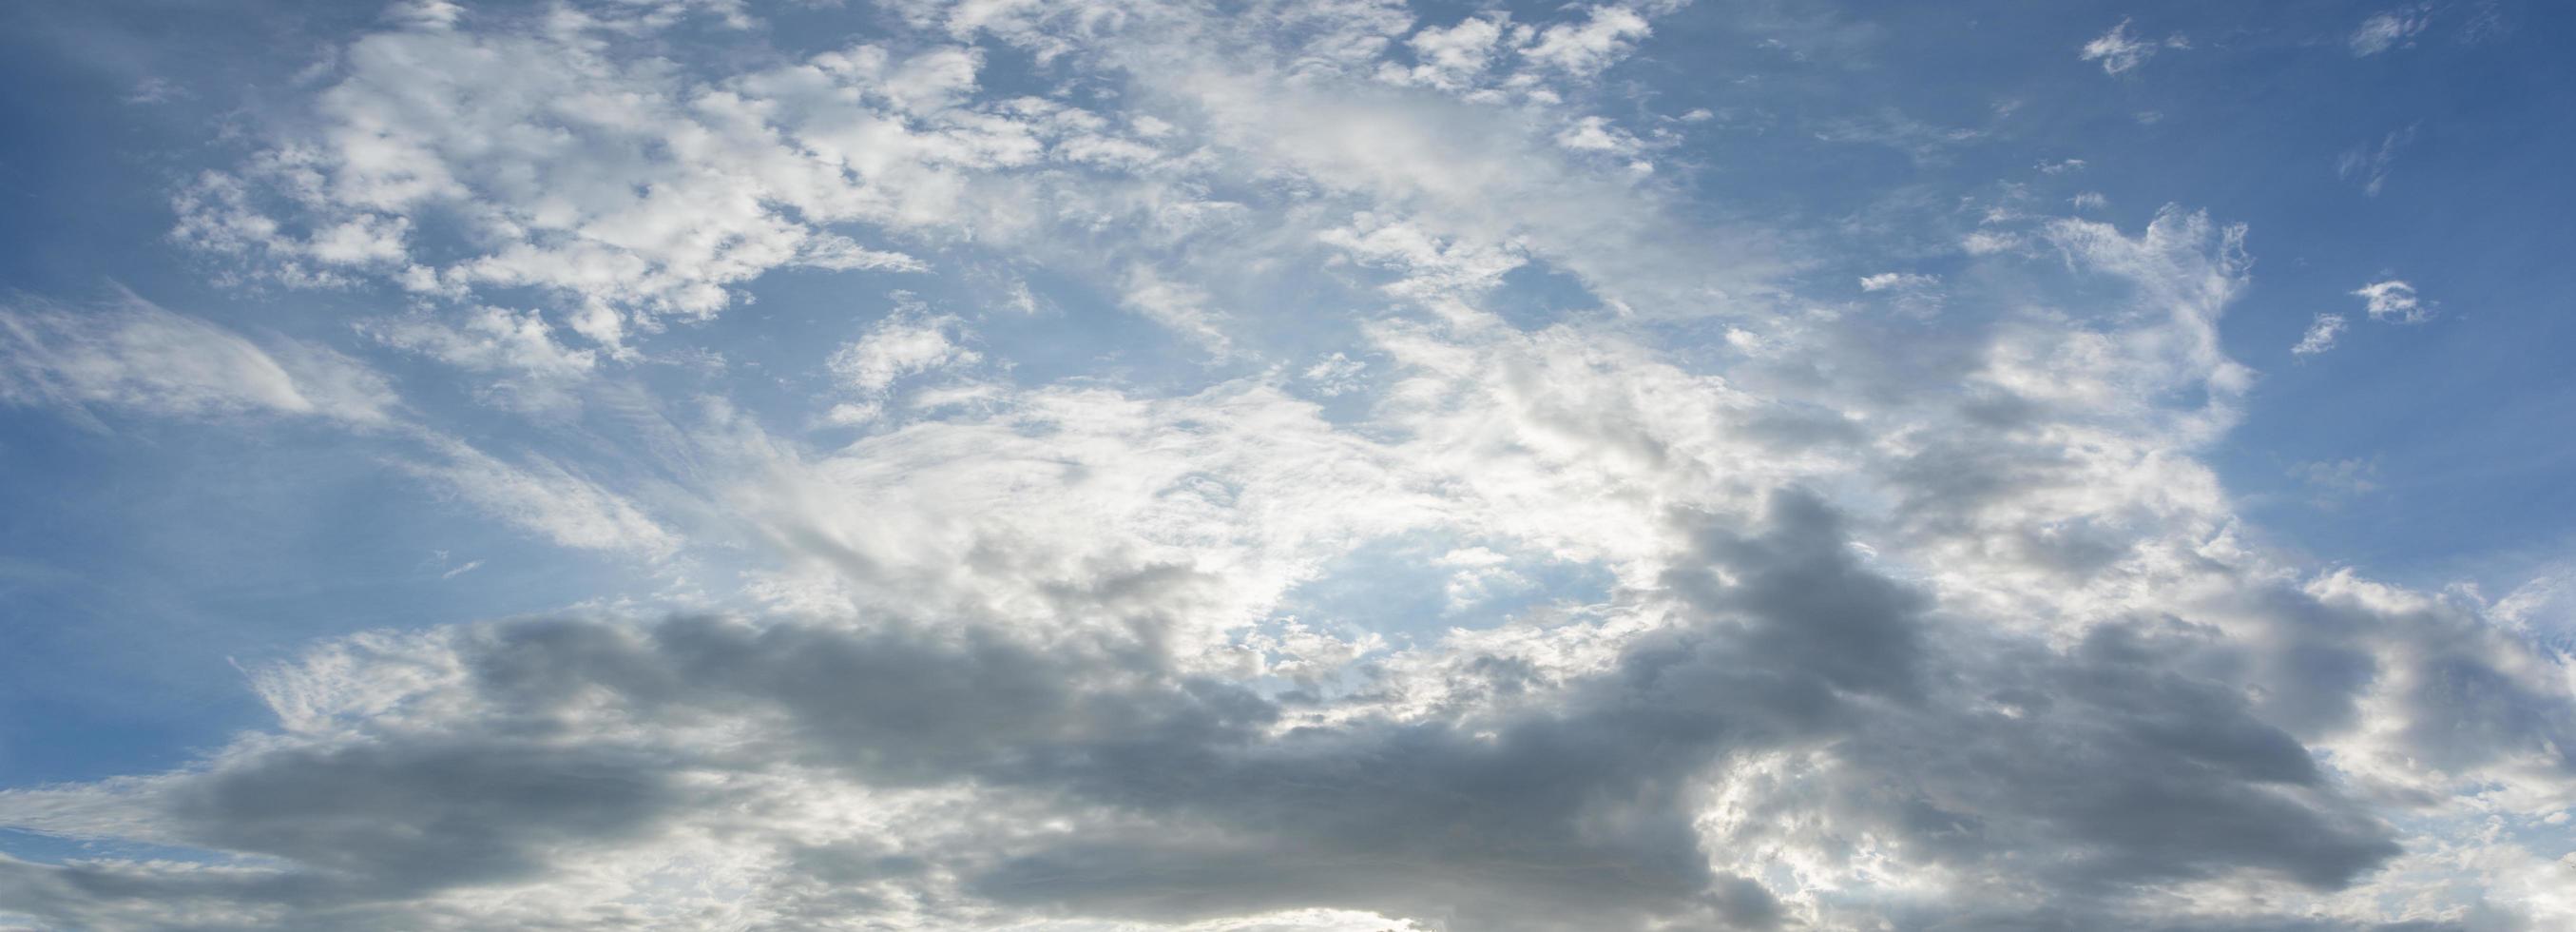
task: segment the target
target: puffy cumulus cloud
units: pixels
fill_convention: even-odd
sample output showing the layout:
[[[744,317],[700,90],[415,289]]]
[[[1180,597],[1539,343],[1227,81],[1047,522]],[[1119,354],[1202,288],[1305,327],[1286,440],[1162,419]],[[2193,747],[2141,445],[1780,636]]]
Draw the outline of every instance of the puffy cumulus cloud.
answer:
[[[844,345],[832,355],[827,364],[841,387],[855,396],[855,401],[835,407],[828,417],[839,423],[860,423],[876,418],[896,381],[923,373],[979,363],[983,355],[965,345],[972,335],[955,316],[929,315],[919,300],[903,293],[896,293],[897,311],[873,324],[861,338]]]
[[[1412,64],[1396,61],[1379,64],[1375,78],[1385,83],[1433,88],[1480,102],[1516,101],[1544,106],[1581,96],[1603,72],[1635,55],[1641,43],[1653,35],[1652,20],[1677,10],[1682,4],[1659,2],[1646,4],[1568,5],[1555,21],[1515,22],[1510,11],[1484,12],[1445,26],[1425,25],[1403,40],[1402,47]]]
[[[2067,218],[2045,221],[2030,234],[2056,246],[2064,260],[2127,295],[2083,310],[2044,300],[1994,319],[1972,337],[1885,333],[1882,327],[1819,328],[1789,360],[1824,352],[1869,363],[1843,367],[1840,407],[1867,414],[1873,477],[1898,504],[1894,514],[1917,546],[1930,548],[1929,570],[1967,594],[2015,603],[2007,617],[2096,621],[2118,613],[2122,590],[2222,539],[2232,519],[2215,479],[2192,455],[2233,423],[2252,374],[2219,350],[2217,321],[2248,275],[2241,228],[2216,225],[2204,215],[2168,208],[2136,235],[2097,221]],[[2048,600],[2030,599],[2011,591],[2013,585],[2059,585]],[[1898,397],[1925,378],[1948,386],[1940,395]]]
[[[2430,320],[2435,311],[2435,306],[2421,299],[2413,286],[2403,280],[2391,279],[2368,284],[2351,293],[2363,300],[2371,320],[2403,324],[2416,324]]]
[[[1839,513],[1808,492],[1782,491],[1749,524],[1678,512],[1667,523],[1684,540],[1660,582],[1613,609],[1638,627],[1594,663],[1553,675],[1471,648],[1446,658],[1479,696],[1424,709],[1387,695],[1399,680],[1333,697],[1263,693],[1155,660],[1146,630],[1031,639],[962,617],[546,618],[350,639],[258,678],[285,727],[239,739],[196,768],[156,777],[0,794],[11,823],[70,836],[108,835],[246,859],[220,869],[189,862],[0,863],[20,902],[99,928],[184,909],[198,928],[599,921],[787,927],[998,927],[1069,912],[1156,929],[1329,905],[1443,927],[1546,929],[1680,922],[1725,928],[1838,927],[1969,909],[1991,924],[2152,925],[2165,915],[2161,890],[2222,879],[2295,900],[2328,896],[2398,856],[2397,834],[2237,683],[2251,657],[2212,628],[2168,618],[2109,623],[2068,644],[2003,634],[1876,568]],[[2333,578],[2277,607],[2387,629],[2407,608],[2354,605]],[[2493,671],[2468,645],[2414,663]]]
[[[1268,5],[1235,18],[1209,18],[1190,5],[1136,4],[1113,11],[1043,4],[897,6],[931,41],[858,44],[793,60],[761,52],[694,62],[670,55],[669,20],[617,3],[560,6],[540,17],[501,12],[406,17],[341,49],[309,114],[268,131],[269,145],[232,170],[205,173],[178,195],[176,239],[231,261],[229,278],[299,287],[388,289],[469,314],[533,290],[561,306],[546,315],[624,359],[636,333],[718,315],[764,274],[786,268],[920,272],[932,267],[907,251],[1004,248],[1072,268],[1143,315],[1222,355],[1221,308],[1236,297],[1180,280],[1182,267],[1244,265],[1256,243],[1204,246],[1209,234],[1266,228],[1319,232],[1317,200],[1361,211],[1410,201],[1429,233],[1452,236],[1510,226],[1553,238],[1582,274],[1642,292],[1619,299],[1669,314],[1718,296],[1761,294],[1782,263],[1749,231],[1720,259],[1674,235],[1642,235],[1627,221],[1658,216],[1641,151],[1663,144],[1567,102],[1588,77],[1633,51],[1662,7],[1597,6],[1553,23],[1477,19],[1397,45],[1414,21],[1398,4]],[[1130,113],[1116,120],[1065,101],[984,88],[979,38],[1020,46],[1046,62],[1079,47],[1085,72],[1126,82]],[[1533,123],[1559,127],[1559,146],[1623,158],[1624,176],[1601,179],[1527,132]],[[1500,72],[1470,89],[1479,38],[1488,34]],[[1421,55],[1420,78],[1389,78],[1398,47]],[[1447,88],[1458,97],[1388,92],[1389,81]],[[1688,250],[1700,261],[1638,262],[1635,256]]]
[[[95,406],[169,417],[252,415],[309,416],[356,426],[385,425],[396,402],[384,381],[352,359],[320,346],[280,338],[264,345],[207,321],[174,313],[121,288],[114,299],[96,306],[75,306],[22,298],[0,307],[0,392],[0,401],[83,412]]]
[[[783,61],[689,65],[648,24],[578,7],[532,24],[427,4],[396,30],[360,40],[321,92],[315,128],[197,190],[186,230],[283,283],[409,282],[431,310],[366,331],[467,371],[571,378],[616,356],[617,327],[716,313],[765,270],[812,264],[959,276],[984,251],[1083,281],[1111,321],[1152,320],[1196,349],[1157,378],[1014,370],[1027,343],[1003,338],[1020,321],[904,304],[817,350],[823,404],[875,406],[862,431],[813,432],[810,413],[694,388],[689,398],[619,400],[649,464],[507,449],[414,427],[412,468],[461,502],[567,547],[629,553],[714,592],[695,609],[560,612],[315,644],[252,674],[276,724],[234,737],[189,766],[87,783],[0,790],[0,824],[80,840],[119,840],[83,859],[0,861],[5,922],[58,929],[536,928],[1381,931],[1386,929],[2532,929],[2565,917],[2576,686],[2537,614],[2556,599],[2545,586],[2492,602],[2318,569],[2260,545],[2203,457],[2237,420],[2255,378],[2218,340],[2222,317],[2254,278],[2245,228],[2169,206],[2142,225],[1999,211],[1976,230],[1989,246],[1927,273],[1872,275],[1862,294],[1942,299],[1939,314],[1890,314],[1835,275],[1825,296],[1793,294],[1794,238],[1684,215],[1683,191],[1565,140],[1650,141],[1585,104],[1610,56],[1650,53],[1654,10],[1605,5],[1526,24],[1495,14],[1424,29],[1396,4],[894,3],[903,39]],[[996,98],[983,71],[1007,47],[1113,94]],[[53,363],[12,398],[187,397]],[[86,359],[70,324],[24,324],[28,358]],[[242,361],[246,341],[197,336],[222,362],[217,382],[266,371]],[[564,300],[537,313],[481,292],[531,287]]]
[[[1306,368],[1302,374],[1303,379],[1314,386],[1316,391],[1328,397],[1343,394],[1357,389],[1367,367],[1364,361],[1353,359],[1341,352],[1337,351]]]
[[[1099,146],[1093,133],[975,97],[980,55],[965,47],[934,48],[902,57],[864,44],[709,82],[621,37],[652,25],[564,6],[532,21],[465,30],[446,17],[414,18],[408,28],[366,36],[345,48],[308,124],[281,130],[279,141],[236,171],[209,173],[178,196],[180,241],[242,260],[243,275],[307,287],[381,283],[432,298],[461,298],[479,291],[532,288],[567,300],[572,328],[614,349],[629,331],[670,317],[706,318],[734,302],[738,286],[774,268],[922,270],[923,262],[897,251],[866,247],[834,227],[942,239],[1017,223],[999,203],[979,202],[965,181],[968,175],[1043,163],[1051,143]]]
[[[2158,400],[2236,377],[2197,341],[2245,275],[2236,232],[2175,211],[2140,232],[2069,225],[2046,230],[2076,263],[2133,287],[2133,301],[2043,340],[2063,311],[1996,320],[1953,363],[1966,395],[1852,409],[1871,387],[1787,370],[1697,376],[1613,330],[1582,324],[1520,332],[1480,313],[1472,280],[1445,316],[1382,323],[1368,339],[1393,378],[1366,430],[1343,429],[1260,379],[1171,400],[1068,387],[1008,391],[981,412],[913,424],[808,454],[725,415],[699,441],[756,460],[724,501],[787,561],[753,615],[563,615],[343,639],[254,677],[279,721],[173,773],[0,793],[0,821],[43,833],[156,845],[158,860],[0,861],[0,878],[25,921],[76,928],[550,927],[1320,929],[2055,927],[2367,929],[2389,922],[2552,915],[2546,848],[2424,826],[2563,811],[2576,721],[2565,670],[2482,609],[2334,573],[2302,579],[2227,541],[2221,499],[2184,481],[2205,405]],[[1271,609],[1355,542],[1428,529],[1606,567],[1617,581],[1600,603],[1394,651],[1279,626]],[[1777,338],[1865,353],[1829,319]],[[1996,448],[1965,467],[1926,433]],[[564,543],[637,532],[570,520]]]
[[[1418,63],[1408,69],[1396,70],[1396,66],[1390,66],[1390,77],[1453,90],[1467,86],[1489,67],[1508,34],[1517,34],[1518,30],[1510,30],[1508,13],[1467,18],[1447,27],[1424,27],[1406,40],[1406,45],[1414,54]]]
[[[1577,75],[1588,76],[1597,74],[1630,50],[1635,42],[1652,33],[1648,20],[1632,7],[1619,5],[1602,5],[1589,8],[1583,21],[1554,24],[1538,31],[1533,43],[1520,52],[1529,59]]]

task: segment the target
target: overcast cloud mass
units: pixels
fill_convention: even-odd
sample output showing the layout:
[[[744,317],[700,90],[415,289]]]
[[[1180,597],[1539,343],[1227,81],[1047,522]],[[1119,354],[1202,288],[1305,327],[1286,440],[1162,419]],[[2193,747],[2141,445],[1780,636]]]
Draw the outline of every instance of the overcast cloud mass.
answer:
[[[0,502],[0,930],[1024,930],[1028,932],[1622,932],[1626,930],[2550,932],[2576,917],[2576,287],[2575,19],[2552,3],[1815,4],[1744,0],[1467,4],[1362,0],[559,0],[537,3],[19,2],[0,14]]]

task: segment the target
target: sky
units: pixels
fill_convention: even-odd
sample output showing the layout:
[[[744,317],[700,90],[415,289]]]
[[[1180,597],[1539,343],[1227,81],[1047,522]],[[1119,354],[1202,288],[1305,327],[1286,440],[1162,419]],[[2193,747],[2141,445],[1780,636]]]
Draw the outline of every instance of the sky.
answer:
[[[1021,930],[1025,932],[1527,932],[1621,930],[2536,932],[2576,924],[2576,223],[2576,7],[2533,0],[1961,3],[1585,0],[1560,5],[1339,0],[560,0],[550,3],[39,0],[0,11],[0,930]]]

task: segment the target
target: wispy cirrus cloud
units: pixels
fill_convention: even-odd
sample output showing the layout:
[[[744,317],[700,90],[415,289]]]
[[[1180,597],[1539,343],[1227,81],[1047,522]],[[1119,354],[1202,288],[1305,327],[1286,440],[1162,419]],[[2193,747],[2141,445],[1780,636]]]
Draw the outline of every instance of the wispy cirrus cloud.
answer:
[[[2079,59],[2099,63],[2105,73],[2116,76],[2136,69],[2161,52],[2169,50],[2188,50],[2191,46],[2189,39],[2178,33],[2159,40],[2135,36],[2130,30],[2134,20],[2124,18],[2106,33],[2087,42],[2080,49]]]
[[[386,383],[358,363],[328,349],[280,338],[265,345],[213,324],[175,313],[121,288],[110,300],[87,306],[20,298],[0,308],[0,401],[87,411],[93,408],[121,409],[152,415],[191,417],[238,415],[306,416],[364,426],[388,423],[395,401]]]
[[[2332,349],[2349,324],[2343,314],[2317,314],[2312,323],[2291,350],[2294,355],[2303,356],[2317,355]]]
[[[2360,58],[2374,55],[2411,43],[2412,38],[2425,29],[2430,20],[2429,7],[2415,7],[2376,13],[2366,19],[2351,32],[2346,41],[2353,55]]]

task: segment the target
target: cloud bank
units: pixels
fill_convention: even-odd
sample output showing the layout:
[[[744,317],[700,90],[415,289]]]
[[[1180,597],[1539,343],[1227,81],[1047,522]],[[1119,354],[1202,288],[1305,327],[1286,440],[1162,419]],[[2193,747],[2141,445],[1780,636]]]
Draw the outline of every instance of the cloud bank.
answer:
[[[789,51],[748,4],[616,2],[517,11],[410,3],[343,45],[253,152],[178,189],[174,237],[244,290],[353,296],[384,307],[348,328],[373,361],[123,298],[95,308],[17,301],[0,314],[0,401],[100,424],[317,422],[439,493],[536,541],[631,562],[660,589],[534,615],[331,638],[249,675],[273,720],[168,771],[0,791],[0,826],[98,846],[90,857],[0,858],[0,920],[41,929],[709,929],[1346,930],[1773,929],[2540,930],[2576,917],[2560,844],[2576,791],[2576,673],[2529,619],[2543,596],[2414,591],[2267,546],[2204,459],[2242,416],[2257,377],[2218,337],[2254,274],[2246,227],[2179,205],[2125,222],[1998,210],[1932,271],[1821,275],[1830,244],[1679,204],[1691,193],[1657,166],[1669,126],[1624,107],[1613,87],[1674,7],[1615,3],[1445,20],[1395,4],[889,3],[871,39]],[[823,301],[844,323],[793,376],[727,361],[690,343],[730,325],[766,334],[762,289],[803,274],[892,284]],[[429,377],[464,385],[480,416],[557,441],[545,450],[454,428],[416,397]],[[2114,75],[2187,42],[2135,39],[2125,21],[2081,51]],[[2431,307],[2394,279],[2356,291],[2373,320],[2420,322]],[[1083,305],[1103,347],[1047,330],[1035,288]],[[2320,314],[2292,353],[2332,348],[2345,318]]]

